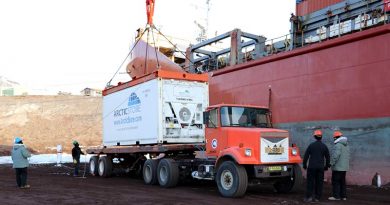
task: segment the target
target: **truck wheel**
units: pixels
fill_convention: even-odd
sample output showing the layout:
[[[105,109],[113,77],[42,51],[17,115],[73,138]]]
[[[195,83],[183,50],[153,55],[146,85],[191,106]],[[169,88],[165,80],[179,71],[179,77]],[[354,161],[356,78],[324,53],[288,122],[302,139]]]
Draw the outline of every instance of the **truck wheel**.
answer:
[[[161,160],[160,159],[157,170],[157,175],[158,181],[161,187],[169,188],[172,187],[176,186],[179,180],[179,169],[177,164],[173,159],[165,158]]]
[[[240,197],[244,196],[245,193],[248,185],[248,178],[247,173],[244,167],[235,163],[231,161],[226,161],[222,163],[218,169],[216,179],[218,189],[221,195],[225,197],[229,197],[233,198]]]
[[[100,156],[98,170],[99,176],[106,177],[110,177],[112,173],[112,162],[110,157],[106,156],[102,156],[101,158]]]
[[[303,186],[303,179],[301,169],[299,165],[298,164],[294,164],[293,169],[293,176],[286,179],[281,180],[275,183],[274,186],[275,190],[279,193],[283,193],[296,192],[300,190]]]
[[[98,176],[98,166],[99,162],[98,164],[99,159],[98,156],[93,156],[90,158],[89,167],[89,173],[93,176]]]
[[[158,181],[157,180],[157,172],[158,160],[148,159],[147,159],[144,164],[143,166],[142,173],[145,184],[150,185],[156,185]]]

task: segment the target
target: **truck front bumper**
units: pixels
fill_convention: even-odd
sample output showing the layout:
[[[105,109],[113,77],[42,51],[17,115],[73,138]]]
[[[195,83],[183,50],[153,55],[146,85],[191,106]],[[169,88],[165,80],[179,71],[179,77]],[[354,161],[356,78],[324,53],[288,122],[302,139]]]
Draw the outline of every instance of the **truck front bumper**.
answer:
[[[254,168],[254,174],[256,178],[276,178],[292,176],[293,172],[293,165],[288,165],[255,165]]]

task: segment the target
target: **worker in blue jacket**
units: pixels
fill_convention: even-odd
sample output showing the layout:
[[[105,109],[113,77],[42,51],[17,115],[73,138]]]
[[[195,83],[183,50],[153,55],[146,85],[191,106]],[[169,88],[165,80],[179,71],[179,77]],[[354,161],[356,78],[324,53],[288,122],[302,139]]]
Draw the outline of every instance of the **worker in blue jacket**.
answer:
[[[17,186],[20,188],[30,188],[30,185],[27,184],[27,168],[29,165],[28,158],[32,156],[31,155],[29,151],[26,148],[23,143],[22,138],[16,136],[11,154],[12,155],[13,167],[15,169],[16,173],[16,178]]]

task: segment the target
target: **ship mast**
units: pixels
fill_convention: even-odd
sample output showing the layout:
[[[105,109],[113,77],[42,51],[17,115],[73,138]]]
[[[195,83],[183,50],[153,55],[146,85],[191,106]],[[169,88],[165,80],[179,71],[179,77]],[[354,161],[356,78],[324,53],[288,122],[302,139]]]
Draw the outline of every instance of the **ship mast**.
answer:
[[[195,19],[194,24],[200,29],[197,39],[196,37],[197,42],[202,42],[206,40],[207,40],[207,36],[209,25],[209,14],[211,6],[211,0],[206,0],[206,18],[202,19],[202,21],[204,20],[205,25],[201,25],[203,24],[196,20]]]

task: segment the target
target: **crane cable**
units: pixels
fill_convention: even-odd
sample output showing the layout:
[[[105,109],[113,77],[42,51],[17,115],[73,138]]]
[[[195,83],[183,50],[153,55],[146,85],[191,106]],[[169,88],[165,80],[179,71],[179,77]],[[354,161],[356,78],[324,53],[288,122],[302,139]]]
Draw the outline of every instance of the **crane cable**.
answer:
[[[148,61],[147,61],[149,56],[148,55],[148,48],[150,36],[150,32],[152,36],[153,45],[155,53],[155,55],[157,63],[157,69],[161,68],[160,67],[160,64],[158,56],[158,50],[156,44],[155,38],[154,37],[154,33],[153,31],[154,25],[150,25],[150,27],[146,28],[147,30],[147,45],[145,51],[145,59],[144,74],[148,73],[147,72],[147,69]]]
[[[158,56],[157,51],[156,43],[154,37],[153,28],[151,32],[153,33],[152,34],[153,44],[155,49],[155,53],[157,62],[157,69],[161,68],[160,67]]]
[[[175,50],[175,51],[179,51],[191,64],[194,64],[193,61],[188,58],[184,52],[178,49],[176,45],[171,42],[162,32],[161,34],[161,31],[157,29],[154,25],[151,26],[162,36],[173,46],[174,46]]]
[[[144,70],[144,74],[148,73],[147,72],[147,67],[148,61],[147,63],[148,55],[148,49],[149,51],[148,47],[149,41],[149,36],[150,32],[149,28],[150,27],[146,28],[148,32],[147,33],[147,40],[145,48],[145,53],[146,51],[145,56],[145,61]]]
[[[129,52],[118,68],[110,80],[107,82],[106,87],[109,87],[110,86],[113,79],[117,74],[132,52],[142,37],[146,31],[147,30],[148,30],[146,25],[144,30],[133,46],[130,50]]]

